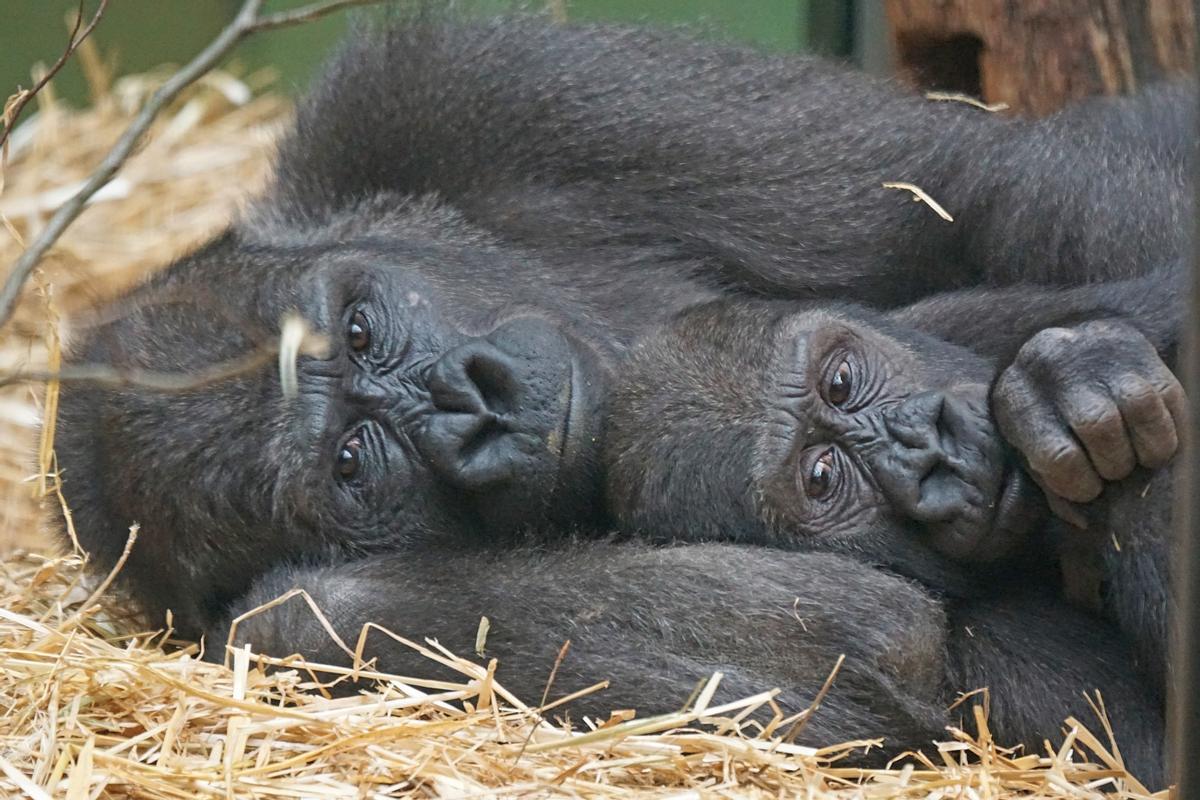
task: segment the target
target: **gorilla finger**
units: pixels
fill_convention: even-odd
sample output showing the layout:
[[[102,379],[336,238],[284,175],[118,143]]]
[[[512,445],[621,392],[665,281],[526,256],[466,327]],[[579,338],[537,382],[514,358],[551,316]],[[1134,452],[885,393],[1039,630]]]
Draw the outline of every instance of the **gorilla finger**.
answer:
[[[997,410],[997,420],[1011,445],[1022,453],[1035,477],[1049,492],[1074,502],[1083,503],[1095,499],[1103,489],[1103,482],[1093,467],[1083,447],[1056,415],[1044,406],[1030,404],[1021,409],[1019,420],[1008,417],[1015,409]]]
[[[1023,428],[1033,410],[1043,406],[1044,402],[1034,388],[1032,382],[1024,371],[1014,366],[1003,371],[992,389],[991,400],[993,414],[1000,432],[1008,442],[1022,451],[1017,439],[1023,438]]]
[[[1175,424],[1177,434],[1182,433],[1186,434],[1190,429],[1188,422],[1189,418],[1187,397],[1186,392],[1177,377],[1168,371],[1169,375],[1169,380],[1159,392]]]
[[[1175,420],[1159,392],[1148,382],[1140,378],[1123,380],[1119,388],[1118,402],[1130,434],[1140,464],[1151,469],[1156,469],[1167,464],[1177,451],[1179,443]]]
[[[1083,388],[1071,391],[1061,402],[1061,410],[1070,427],[1085,448],[1092,464],[1101,477],[1107,480],[1119,480],[1129,475],[1138,463],[1130,437],[1119,409],[1110,397],[1090,389]]]
[[[1070,525],[1081,530],[1088,530],[1088,521],[1086,516],[1077,504],[1068,501],[1048,491],[1044,491],[1048,506],[1053,514]]]

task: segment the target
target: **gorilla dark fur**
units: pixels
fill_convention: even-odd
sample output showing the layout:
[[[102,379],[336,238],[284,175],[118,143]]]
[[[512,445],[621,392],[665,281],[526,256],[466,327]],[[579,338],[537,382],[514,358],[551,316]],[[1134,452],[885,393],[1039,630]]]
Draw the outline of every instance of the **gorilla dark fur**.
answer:
[[[1098,608],[1137,646],[1126,653],[1145,670],[1141,706],[1164,699],[1171,480],[1166,466],[1186,431],[1183,392],[1173,373],[1184,309],[1183,272],[1168,268],[1132,280],[1065,289],[1025,288],[948,293],[883,316],[855,307],[728,299],[688,309],[635,345],[613,387],[605,459],[613,509],[621,525],[667,541],[744,541],[792,549],[841,552],[945,589],[951,625],[948,670],[966,685],[988,682],[996,692],[994,729],[1032,741],[1072,693],[1052,690],[1038,702],[1022,702],[1013,662],[1030,649],[1039,660],[1050,651],[1080,655],[1105,640],[1095,622],[1047,633],[1071,619],[1045,591],[1059,580],[1044,570],[1059,551],[1069,596]],[[996,507],[996,521],[981,539],[964,542],[913,522],[947,520],[989,505]],[[1052,506],[1069,524],[1039,514],[1039,504],[1024,500],[1022,465],[1044,490]],[[978,353],[899,325],[901,320],[974,343]],[[970,572],[962,575],[929,548],[973,562]],[[1102,662],[1091,663],[1096,672],[1065,681],[1101,680]],[[1153,747],[1137,732],[1132,745],[1145,756]],[[1151,774],[1161,767],[1158,755],[1143,763]],[[1000,453],[1006,441],[1020,461]]]
[[[893,642],[900,661],[863,658],[847,681],[845,734],[868,734],[857,722],[884,720],[926,742],[935,700],[959,677],[934,664],[941,641],[908,633],[911,618],[943,630],[938,605],[903,579],[837,558],[710,545],[653,550],[632,543],[530,545],[527,536],[609,528],[600,463],[608,389],[633,342],[692,306],[730,298],[857,301],[892,310],[941,291],[980,285],[1109,281],[1178,259],[1188,194],[1182,168],[1120,140],[1081,140],[1067,123],[1006,120],[961,104],[936,104],[815,60],[765,56],[648,31],[553,25],[535,18],[461,23],[420,16],[353,37],[306,101],[278,154],[273,186],[231,229],[122,300],[119,318],[90,332],[71,358],[154,369],[193,370],[267,344],[293,308],[334,340],[330,357],[300,359],[300,396],[286,402],[270,369],[175,396],[78,386],[63,390],[59,450],[79,537],[103,568],[115,560],[135,519],[144,530],[122,577],[154,620],[169,608],[183,634],[225,631],[229,614],[286,585],[309,587],[348,628],[372,618],[419,634],[460,635],[483,611],[516,627],[496,648],[506,666],[530,655],[507,683],[526,695],[540,691],[542,649],[572,636],[580,668],[670,704],[715,664],[753,685],[780,683],[808,697],[828,654],[852,646],[831,619],[806,660],[775,639],[735,652],[717,647],[724,612],[766,627],[797,594],[814,608],[844,611],[852,640]],[[877,544],[922,567],[902,572],[940,586],[966,583],[932,542],[981,542],[995,521],[983,498],[961,494],[941,518],[901,515],[931,540],[900,540],[881,528]],[[1138,709],[1136,680],[1100,670],[1097,661],[1063,666],[1063,698],[1104,682]],[[320,648],[304,620],[250,626],[284,649]],[[885,181],[915,182],[955,214],[950,225]],[[993,437],[985,436],[974,468],[989,482],[1009,468]],[[823,569],[845,570],[843,585],[877,600],[862,609],[815,576]],[[691,613],[711,584],[732,586],[701,627]],[[1121,650],[1103,628],[1082,626],[1095,637],[1088,651]],[[1153,225],[1127,210],[1130,196],[1159,214]],[[761,575],[771,591],[751,592],[736,576]],[[901,330],[903,311],[865,323]],[[951,347],[906,327],[938,356]],[[1033,715],[1053,704],[1021,696]],[[1045,684],[1013,667],[1015,684]],[[720,376],[736,386],[745,372]]]

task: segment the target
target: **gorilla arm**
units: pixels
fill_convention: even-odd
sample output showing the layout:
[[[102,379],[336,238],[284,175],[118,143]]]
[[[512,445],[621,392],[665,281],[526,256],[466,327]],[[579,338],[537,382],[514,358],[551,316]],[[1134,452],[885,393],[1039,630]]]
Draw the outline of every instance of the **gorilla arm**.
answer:
[[[496,680],[529,704],[539,700],[560,647],[569,638],[571,646],[556,674],[551,700],[608,679],[609,689],[572,702],[571,712],[605,715],[612,708],[636,708],[643,715],[679,710],[697,684],[719,670],[725,674],[716,702],[734,700],[776,687],[783,689],[777,701],[788,714],[806,709],[842,654],[847,657],[821,712],[806,726],[805,739],[824,744],[866,736],[888,735],[889,745],[908,746],[929,741],[942,727],[941,689],[944,621],[940,605],[915,585],[836,556],[792,554],[714,544],[656,549],[635,543],[575,542],[546,549],[527,547],[504,551],[407,553],[327,567],[282,568],[267,576],[232,610],[234,616],[296,587],[305,589],[352,647],[364,622],[372,621],[414,641],[433,636],[458,656],[472,657],[481,615],[490,619],[484,654],[500,661]],[[320,662],[345,665],[349,659],[329,638],[302,600],[295,599],[239,623],[236,642],[253,641],[255,651],[282,656],[297,652]],[[378,657],[380,670],[418,677],[458,677],[376,631],[367,642],[366,657]],[[229,623],[209,632],[210,653],[220,658]]]
[[[1056,738],[1067,715],[1090,719],[1083,693],[1101,689],[1114,712],[1123,752],[1142,777],[1160,770],[1161,713],[1127,666],[1127,654],[1111,631],[1049,597],[1034,602],[1015,596],[954,605],[948,642],[942,605],[913,584],[838,556],[771,551],[748,546],[700,545],[654,548],[634,543],[576,542],[551,550],[529,548],[487,553],[413,553],[327,567],[282,568],[265,577],[233,610],[234,616],[298,587],[305,589],[350,646],[368,620],[416,642],[433,636],[458,656],[472,657],[481,615],[490,618],[483,658],[498,658],[497,680],[525,702],[538,702],[563,641],[572,641],[548,695],[550,701],[607,679],[608,689],[571,702],[569,712],[604,717],[610,709],[636,708],[643,716],[679,710],[698,683],[720,670],[724,675],[715,703],[733,701],[770,688],[781,688],[777,701],[786,714],[807,708],[841,654],[847,657],[819,711],[807,724],[801,740],[820,746],[858,738],[886,737],[884,754],[925,746],[944,736],[945,710],[955,692],[991,688],[992,732],[1004,743],[1038,748],[1044,738]],[[301,600],[293,600],[240,622],[235,642],[252,642],[255,651],[281,656],[298,652],[316,662],[347,665],[349,660]],[[376,631],[364,650],[380,670],[415,677],[463,681],[462,677]],[[210,657],[221,658],[228,622],[209,632]]]
[[[639,254],[613,269],[671,265],[680,273],[741,284],[771,295],[863,301],[888,308],[948,288],[1028,282],[1069,284],[1134,275],[1180,256],[1189,195],[1181,166],[1166,163],[1125,136],[1086,135],[1087,113],[1034,122],[1001,118],[961,103],[934,103],[872,78],[816,59],[773,57],[662,32],[557,25],[530,17],[471,24],[427,17],[351,39],[300,110],[295,131],[282,143],[269,213],[297,219],[316,219],[374,192],[435,195],[499,238],[559,256],[558,270],[593,278],[598,251],[625,246]],[[944,206],[956,219],[949,223],[885,182],[912,182]],[[1128,113],[1126,128],[1141,119]]]
[[[1132,280],[1057,291],[1031,287],[945,294],[911,306],[893,315],[942,336],[957,339],[1005,366],[993,387],[992,404],[1001,431],[1031,467],[1059,515],[1072,523],[1051,526],[1066,569],[1069,592],[1089,605],[1098,605],[1137,645],[1134,654],[1160,692],[1164,689],[1169,602],[1169,564],[1172,546],[1172,470],[1164,467],[1179,446],[1184,428],[1183,392],[1172,372],[1179,356],[1185,273],[1180,269],[1166,269]]]
[[[973,289],[939,294],[891,312],[888,317],[949,342],[966,347],[1002,367],[1011,363],[1022,346],[1037,333],[1048,327],[1065,327],[1093,320],[1120,319],[1137,329],[1170,365],[1175,363],[1178,335],[1187,307],[1180,301],[1187,284],[1187,269],[1178,262],[1173,266],[1166,266],[1136,277],[1067,288],[1055,288],[1028,284],[1004,288]],[[1085,273],[1078,276],[1081,283],[1089,277]]]

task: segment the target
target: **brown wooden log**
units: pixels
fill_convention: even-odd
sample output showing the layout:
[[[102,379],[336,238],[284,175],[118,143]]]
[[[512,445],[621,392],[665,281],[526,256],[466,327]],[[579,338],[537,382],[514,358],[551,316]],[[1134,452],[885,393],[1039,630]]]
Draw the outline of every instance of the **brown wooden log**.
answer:
[[[1091,95],[1126,93],[1145,83],[1190,71],[1194,63],[1195,14],[1192,0],[884,0],[900,77],[922,89],[958,91],[1029,114],[1046,114],[1071,100]]]

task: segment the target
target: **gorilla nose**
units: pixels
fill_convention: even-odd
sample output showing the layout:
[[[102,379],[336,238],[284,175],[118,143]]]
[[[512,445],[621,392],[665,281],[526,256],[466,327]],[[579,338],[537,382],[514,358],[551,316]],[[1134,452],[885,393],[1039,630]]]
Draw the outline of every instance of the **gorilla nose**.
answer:
[[[948,521],[981,504],[984,500],[972,474],[981,466],[969,454],[979,454],[980,448],[973,443],[975,414],[965,401],[941,392],[931,391],[916,394],[883,413],[883,425],[891,442],[881,443],[874,471],[880,486],[897,511],[919,522],[936,523]]]
[[[432,470],[449,485],[472,491],[485,490],[503,484],[538,484],[553,477],[561,449],[571,391],[572,361],[568,344],[551,324],[535,319],[520,319],[506,324],[485,337],[471,340],[446,352],[432,367],[427,378],[433,410],[416,441]]]

